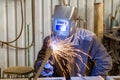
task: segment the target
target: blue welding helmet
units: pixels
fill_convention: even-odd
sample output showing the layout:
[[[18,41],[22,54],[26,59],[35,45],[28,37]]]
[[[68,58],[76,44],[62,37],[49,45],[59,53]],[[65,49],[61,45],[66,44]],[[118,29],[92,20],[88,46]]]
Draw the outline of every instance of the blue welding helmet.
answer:
[[[75,28],[75,21],[77,17],[77,9],[74,7],[70,6],[56,5],[54,10],[53,21],[53,33],[57,35],[58,36],[63,37],[61,38],[65,38],[68,37],[71,33],[74,26]]]

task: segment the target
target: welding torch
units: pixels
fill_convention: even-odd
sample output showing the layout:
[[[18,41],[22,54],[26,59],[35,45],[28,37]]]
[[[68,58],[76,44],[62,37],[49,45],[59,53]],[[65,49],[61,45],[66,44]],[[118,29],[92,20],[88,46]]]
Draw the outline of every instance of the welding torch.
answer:
[[[53,49],[50,47],[49,46],[46,50],[45,55],[45,57],[43,61],[36,74],[33,80],[37,80],[37,79],[42,71],[45,65],[51,56],[53,52]],[[55,58],[60,68],[61,69],[66,80],[71,80],[70,76],[68,72],[68,71],[65,70],[66,69],[66,66],[64,66],[65,69],[63,69],[62,65],[60,64],[60,60],[57,59],[58,56],[56,57]]]

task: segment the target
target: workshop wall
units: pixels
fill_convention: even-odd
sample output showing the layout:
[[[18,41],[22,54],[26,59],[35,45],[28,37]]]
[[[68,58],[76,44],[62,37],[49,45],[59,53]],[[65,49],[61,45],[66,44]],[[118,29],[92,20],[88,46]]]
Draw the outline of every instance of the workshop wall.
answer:
[[[0,0],[0,68],[2,68],[2,70],[10,66],[31,66],[33,67],[34,62],[37,56],[37,54],[40,49],[42,45],[42,42],[45,37],[51,33],[51,28],[52,16],[55,4],[62,4],[60,0]],[[83,24],[81,21],[80,27],[86,28],[87,29],[91,31],[94,31],[94,3],[98,3],[100,2],[104,4],[104,23],[108,29],[110,27],[109,22],[109,16],[110,14],[114,16],[115,15],[115,11],[120,5],[120,0],[65,0],[66,2],[66,4],[77,7],[79,10],[79,12],[78,12],[81,18],[82,19],[86,21],[86,25],[88,26],[83,26]],[[120,12],[119,10],[116,16],[116,20],[120,23]],[[27,47],[27,46],[32,45],[29,49]],[[28,49],[20,49],[22,48],[26,48]],[[15,39],[18,38],[17,40]],[[22,34],[21,32],[22,30]],[[19,36],[20,34],[20,38]]]

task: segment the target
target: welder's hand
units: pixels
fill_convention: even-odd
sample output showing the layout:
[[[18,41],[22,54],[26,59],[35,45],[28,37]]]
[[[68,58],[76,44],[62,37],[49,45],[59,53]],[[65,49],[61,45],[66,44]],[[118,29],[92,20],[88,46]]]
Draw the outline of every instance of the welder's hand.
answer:
[[[43,69],[41,73],[40,74],[41,76],[48,77],[53,75],[54,71],[54,69],[50,62],[51,61],[47,61],[47,63],[45,64]],[[36,66],[37,70],[38,70],[41,65],[43,61],[38,61],[37,64],[37,68]]]

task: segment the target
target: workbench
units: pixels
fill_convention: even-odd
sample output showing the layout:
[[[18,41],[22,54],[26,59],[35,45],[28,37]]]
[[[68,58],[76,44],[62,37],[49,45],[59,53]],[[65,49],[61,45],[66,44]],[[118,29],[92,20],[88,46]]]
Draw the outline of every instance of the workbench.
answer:
[[[71,77],[71,80],[105,80],[99,76],[91,76],[93,77],[88,76],[86,77]],[[65,80],[65,78],[63,77],[49,77],[45,78],[39,78],[36,80]],[[106,76],[106,80],[120,80],[120,76]],[[1,80],[30,80],[27,78],[22,78],[10,79],[6,78],[8,79],[0,79]],[[33,80],[32,78],[31,80]]]

